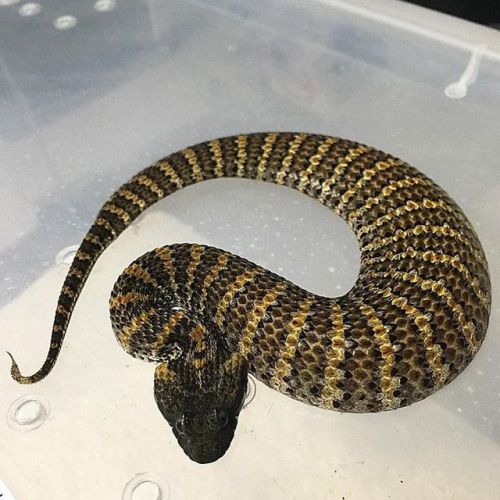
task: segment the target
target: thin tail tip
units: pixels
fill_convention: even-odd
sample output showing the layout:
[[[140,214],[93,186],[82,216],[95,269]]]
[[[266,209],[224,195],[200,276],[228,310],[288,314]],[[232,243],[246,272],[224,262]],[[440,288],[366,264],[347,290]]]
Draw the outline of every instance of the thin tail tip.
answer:
[[[17,382],[21,384],[29,384],[33,383],[32,378],[30,377],[26,377],[21,374],[20,371],[19,367],[13,356],[10,352],[7,351],[7,353],[10,358],[12,363],[11,368],[11,377]]]

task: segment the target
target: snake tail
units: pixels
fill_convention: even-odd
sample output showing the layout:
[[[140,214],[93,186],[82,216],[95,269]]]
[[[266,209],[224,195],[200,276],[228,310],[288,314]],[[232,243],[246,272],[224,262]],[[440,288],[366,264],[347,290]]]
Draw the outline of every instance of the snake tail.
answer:
[[[471,361],[483,341],[489,321],[491,290],[487,261],[477,235],[464,213],[441,187],[406,162],[371,147],[335,137],[304,133],[273,132],[232,136],[201,143],[172,154],[139,172],[111,196],[101,209],[74,258],[59,296],[48,354],[42,367],[31,376],[23,376],[13,358],[12,375],[17,382],[28,384],[43,380],[55,366],[74,307],[90,272],[102,252],[149,206],[183,187],[206,180],[227,177],[253,179],[291,187],[321,202],[349,223],[357,238],[361,253],[360,273],[353,288],[344,296],[331,298],[315,295],[246,260],[223,251],[199,245],[172,245],[155,250],[131,264],[114,289],[111,300],[113,328],[122,347],[129,353],[160,364],[155,377],[156,397],[164,416],[182,388],[178,384],[184,369],[174,351],[185,341],[195,369],[224,338],[221,363],[234,368],[219,371],[222,380],[231,371],[235,397],[226,403],[234,423],[239,409],[245,369],[272,388],[302,402],[333,410],[357,412],[391,410],[419,401],[454,379]],[[181,409],[168,417],[181,429],[187,425]],[[213,419],[227,421],[227,412],[222,418],[215,408]],[[169,344],[169,335],[178,345]]]

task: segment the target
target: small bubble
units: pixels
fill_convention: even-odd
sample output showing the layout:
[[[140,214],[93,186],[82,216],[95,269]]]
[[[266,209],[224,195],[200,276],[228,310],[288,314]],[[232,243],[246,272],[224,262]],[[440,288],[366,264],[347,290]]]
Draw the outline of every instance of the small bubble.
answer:
[[[329,268],[328,266],[328,270],[330,273],[334,273],[336,270],[336,268],[334,266],[330,266]]]
[[[49,415],[49,406],[47,401],[37,396],[24,396],[17,399],[11,406],[8,413],[8,422],[11,428],[23,432],[30,431],[37,428],[44,423]]]
[[[67,30],[74,27],[77,23],[77,19],[75,16],[69,15],[65,15],[59,17],[54,20],[53,24],[56,29],[61,30]]]
[[[463,411],[463,409],[459,407],[457,407],[457,411],[458,413],[462,413]]]
[[[18,9],[18,11],[21,16],[28,17],[36,15],[40,13],[41,11],[41,5],[37,3],[30,2],[23,5]]]
[[[94,7],[95,10],[101,12],[108,12],[114,10],[116,6],[116,1],[114,0],[99,0],[95,2]]]

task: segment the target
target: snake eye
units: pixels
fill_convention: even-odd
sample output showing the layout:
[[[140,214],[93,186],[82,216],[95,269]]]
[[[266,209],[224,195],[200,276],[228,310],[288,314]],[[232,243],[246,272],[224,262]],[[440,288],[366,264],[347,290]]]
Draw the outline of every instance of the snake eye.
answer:
[[[228,416],[226,412],[225,411],[221,411],[220,413],[219,411],[218,418],[219,426],[221,427],[225,427],[228,422]]]
[[[207,418],[210,428],[214,430],[219,429],[225,427],[228,421],[228,417],[226,412],[224,410],[220,410],[214,409]]]
[[[175,422],[175,428],[179,434],[180,435],[181,435],[185,434],[186,430],[186,421],[184,414]]]

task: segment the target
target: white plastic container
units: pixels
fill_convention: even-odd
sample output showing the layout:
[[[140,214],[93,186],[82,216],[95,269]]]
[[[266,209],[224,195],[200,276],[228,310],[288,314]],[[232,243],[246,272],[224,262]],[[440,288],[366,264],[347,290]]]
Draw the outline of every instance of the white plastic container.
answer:
[[[489,259],[494,297],[490,328],[485,343],[471,366],[452,384],[422,403],[387,414],[344,415],[307,407],[257,384],[255,398],[243,412],[235,439],[225,458],[203,467],[186,459],[156,407],[152,395],[153,367],[126,355],[115,342],[110,326],[106,303],[115,278],[135,257],[156,246],[181,241],[207,243],[238,253],[316,292],[334,295],[347,291],[356,279],[360,259],[355,239],[343,222],[307,197],[283,188],[246,181],[216,180],[188,188],[157,204],[100,258],[75,311],[60,360],[49,377],[35,386],[20,386],[10,380],[8,356],[0,355],[0,475],[17,500],[115,499],[151,500],[232,499],[497,499],[500,488],[500,355],[498,291],[499,269],[500,33],[397,1],[266,1],[238,2],[230,0],[168,1],[113,0],[34,3],[4,0],[0,2],[0,351],[11,350],[25,373],[35,371],[45,358],[56,301],[73,245],[78,244],[107,196],[139,169],[170,152],[202,140],[240,132],[282,130],[320,132],[358,140],[406,159],[437,181],[458,201],[477,229]]]

